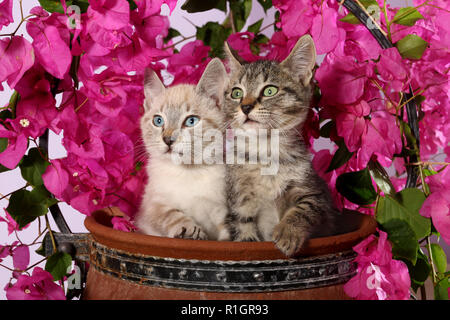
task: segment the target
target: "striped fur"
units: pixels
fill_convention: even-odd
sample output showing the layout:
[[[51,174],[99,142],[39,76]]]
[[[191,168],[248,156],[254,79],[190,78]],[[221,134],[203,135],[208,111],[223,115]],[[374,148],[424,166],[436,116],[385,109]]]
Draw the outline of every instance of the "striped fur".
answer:
[[[207,129],[220,129],[224,127],[224,117],[221,109],[224,85],[227,78],[225,69],[219,59],[213,59],[208,65],[198,85],[179,85],[166,89],[156,75],[151,72],[147,73],[145,86],[145,113],[141,119],[141,127],[143,140],[150,158],[147,169],[149,180],[146,186],[142,204],[135,221],[140,232],[153,235],[191,239],[226,240],[230,238],[225,223],[227,212],[225,192],[225,168],[223,164],[208,164],[204,163],[194,164],[195,148],[191,145],[191,164],[178,164],[173,162],[168,146],[163,139],[168,137],[173,138],[172,153],[187,142],[181,138],[186,134],[194,140],[194,128],[183,125],[187,117],[194,115],[200,118],[196,128],[200,126],[202,135]],[[159,128],[152,123],[155,115],[163,116],[164,126]],[[223,142],[212,140],[208,143],[203,143],[203,149],[215,142],[220,142],[220,148]]]
[[[326,185],[313,170],[310,160],[310,156],[299,134],[307,115],[312,94],[310,82],[315,61],[315,50],[313,41],[308,35],[301,38],[287,59],[281,63],[265,60],[241,64],[235,54],[225,45],[231,71],[230,81],[225,93],[225,111],[232,128],[247,129],[280,129],[279,160],[279,169],[276,175],[260,175],[261,164],[232,165],[227,167],[227,202],[229,207],[228,224],[234,241],[274,241],[277,247],[288,256],[295,254],[311,236],[329,234],[333,232],[334,220],[337,210],[333,207],[332,200]],[[262,92],[267,85],[272,85],[278,88],[278,93],[271,97],[263,97]],[[243,89],[243,99],[234,99],[230,96],[233,88]],[[245,104],[251,104],[253,108],[247,117],[240,107]]]

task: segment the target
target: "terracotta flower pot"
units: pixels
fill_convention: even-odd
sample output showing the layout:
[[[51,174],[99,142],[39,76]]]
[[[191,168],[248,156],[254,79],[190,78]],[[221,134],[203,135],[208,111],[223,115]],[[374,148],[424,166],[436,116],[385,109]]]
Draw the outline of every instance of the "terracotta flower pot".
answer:
[[[271,242],[241,242],[189,240],[167,238],[124,232],[112,229],[109,215],[104,211],[98,211],[85,219],[85,226],[91,232],[90,257],[90,265],[83,299],[347,299],[342,287],[356,272],[353,261],[355,254],[351,248],[375,231],[376,223],[373,218],[356,213],[345,213],[340,220],[340,228],[344,233],[334,236],[311,239],[304,248],[298,253],[299,257],[295,259],[285,257]]]

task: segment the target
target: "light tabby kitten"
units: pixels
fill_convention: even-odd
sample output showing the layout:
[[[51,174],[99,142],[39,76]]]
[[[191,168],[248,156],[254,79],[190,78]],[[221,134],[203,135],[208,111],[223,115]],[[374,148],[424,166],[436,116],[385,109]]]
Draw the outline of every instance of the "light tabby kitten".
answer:
[[[306,119],[312,94],[310,83],[316,56],[314,42],[308,34],[300,39],[288,57],[282,63],[266,60],[262,60],[251,63],[245,63],[225,44],[231,70],[230,82],[225,93],[225,109],[232,128],[245,130],[252,129],[276,129],[280,130],[279,141],[279,169],[276,175],[260,175],[262,164],[248,164],[227,166],[227,194],[230,213],[228,218],[234,241],[274,241],[277,247],[288,256],[295,254],[311,236],[329,234],[333,232],[334,218],[337,212],[333,207],[331,198],[326,185],[313,170],[308,153],[298,131]]]
[[[208,65],[197,86],[189,85],[182,85],[166,88],[153,71],[147,70],[144,87],[145,95],[145,113],[141,120],[141,127],[144,143],[151,159],[147,168],[149,181],[146,187],[142,205],[135,221],[139,230],[145,234],[191,239],[230,240],[230,236],[224,223],[227,213],[225,190],[225,166],[220,164],[177,164],[172,161],[172,156],[188,144],[194,149],[193,145],[195,129],[201,128],[202,134],[209,129],[222,129],[224,125],[224,115],[221,109],[224,88],[227,77],[226,71],[220,59],[213,59]],[[191,137],[191,142],[182,138],[186,134]],[[203,149],[209,144],[203,143]],[[191,163],[195,163],[192,157]]]

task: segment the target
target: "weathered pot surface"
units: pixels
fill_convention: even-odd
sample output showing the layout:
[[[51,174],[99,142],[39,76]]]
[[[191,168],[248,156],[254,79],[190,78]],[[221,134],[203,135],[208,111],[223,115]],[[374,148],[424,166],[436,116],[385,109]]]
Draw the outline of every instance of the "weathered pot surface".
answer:
[[[353,246],[375,231],[377,222],[371,217],[352,212],[345,212],[339,220],[340,234],[327,237],[310,239],[304,248],[298,252],[295,259],[286,257],[270,242],[243,242],[192,240],[176,239],[123,232],[111,228],[111,217],[106,211],[102,210],[85,219],[85,226],[91,233],[90,265],[84,299],[342,299],[346,298],[341,286],[355,274]]]

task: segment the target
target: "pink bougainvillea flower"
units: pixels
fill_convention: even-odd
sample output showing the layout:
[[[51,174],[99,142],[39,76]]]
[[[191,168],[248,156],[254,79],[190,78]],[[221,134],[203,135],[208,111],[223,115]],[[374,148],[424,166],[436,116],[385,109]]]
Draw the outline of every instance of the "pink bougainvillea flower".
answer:
[[[315,14],[313,6],[307,0],[289,1],[281,0],[276,0],[278,1],[273,1],[273,5],[281,10],[280,20],[278,27],[282,29],[284,34],[288,37],[299,37],[307,33],[311,27]]]
[[[133,79],[131,76],[120,74],[113,68],[104,70],[101,74],[96,74],[86,81],[86,96],[92,100],[92,105],[101,113],[106,116],[111,117],[117,116],[125,105],[127,101],[127,86],[137,86],[133,83]]]
[[[402,147],[399,129],[396,125],[394,117],[386,112],[379,111],[371,112],[371,108],[365,100],[361,100],[358,104],[335,108],[337,133],[344,138],[345,143],[349,151],[353,152],[357,152],[358,161],[361,167],[365,167],[367,163],[374,154],[379,155],[381,160],[387,167],[391,165],[393,155],[400,152]],[[373,119],[368,119],[370,115]]]
[[[168,58],[168,66],[167,70],[176,77],[172,83],[172,85],[181,83],[196,84],[200,78],[207,64],[212,59],[207,56],[210,49],[210,46],[205,46],[201,40],[196,40],[191,42],[190,42],[183,46],[178,54],[175,54]]]
[[[324,7],[321,14],[315,16],[313,20],[311,30],[311,34],[314,40],[317,52],[317,54],[322,54],[330,52],[334,49],[339,41],[345,40],[345,31],[337,27],[337,11],[331,8]]]
[[[348,56],[341,57],[330,53],[316,71],[316,78],[319,83],[322,93],[322,98],[321,103],[327,105],[344,104],[342,105],[355,103],[363,94],[368,71],[366,64],[358,64],[352,57]]]
[[[11,88],[15,88],[16,84],[22,77],[27,70],[33,66],[35,59],[33,48],[29,42],[21,36],[13,36],[15,37],[0,40],[0,83],[6,80]]]
[[[153,61],[157,61],[166,58],[171,54],[166,50],[159,49],[155,47],[149,46],[148,43],[139,38],[137,34],[132,35],[132,43],[127,46],[122,48],[118,48],[117,55],[119,61],[122,67],[127,71],[139,70],[143,70]]]
[[[344,285],[344,290],[346,294],[353,298],[360,300],[408,300],[410,296],[409,292],[410,284],[410,279],[407,266],[401,261],[395,260],[391,260],[387,265],[381,266],[371,263],[358,267],[357,275]]]
[[[15,247],[12,253],[13,263],[15,269],[20,270],[25,270],[28,266],[30,260],[30,256],[29,247],[25,245],[20,245],[16,247]]]
[[[346,145],[349,151],[353,152],[357,150],[361,147],[361,141],[362,137],[366,134],[367,130],[367,122],[369,121],[364,118],[369,115],[371,111],[370,107],[366,101],[362,100],[359,104],[346,106],[340,109],[343,112],[339,112],[336,118],[336,124],[337,132],[339,136],[343,137]]]
[[[366,264],[372,262],[377,265],[385,265],[389,263],[392,259],[392,252],[391,254],[392,247],[387,238],[387,233],[379,230],[379,237],[374,236],[376,235],[371,235],[357,245],[352,248],[359,256],[354,260],[360,264]]]
[[[117,230],[119,230],[127,232],[132,232],[136,230],[137,229],[131,222],[126,219],[125,218],[116,216],[111,219],[111,223],[113,224],[113,228]]]
[[[27,72],[17,84],[16,89],[20,94],[21,98],[18,103],[16,109],[16,115],[30,120],[30,124],[27,128],[29,135],[35,138],[43,134],[48,127],[56,133],[60,132],[56,125],[58,121],[58,112],[55,106],[56,102],[51,92],[50,83],[46,78],[45,70],[36,63],[34,67]]]
[[[69,179],[69,175],[67,171],[61,165],[61,160],[53,160],[46,170],[42,177],[45,186],[51,193],[55,195],[56,198],[61,199],[63,198],[63,194],[64,190],[68,187]]]
[[[35,267],[31,276],[23,274],[19,275],[17,281],[12,285],[10,284],[5,288],[7,300],[65,300],[66,298],[63,289],[53,281],[52,275],[48,272],[39,267]]]
[[[138,36],[149,44],[154,44],[156,39],[162,39],[167,36],[170,23],[169,22],[168,17],[164,16],[156,15],[152,15],[144,18],[137,13],[133,11],[132,17],[133,25],[134,23]]]
[[[86,24],[86,28],[85,32],[82,32],[82,38],[86,37],[86,33],[97,43],[107,49],[112,50],[118,47],[124,47],[131,43],[129,39],[133,32],[130,22],[130,16],[129,3],[125,0],[115,0],[109,1],[101,0],[91,1],[87,12],[88,18]]]
[[[388,114],[388,116],[384,118],[385,112],[372,112],[372,119],[367,124],[367,130],[366,134],[362,136],[361,144],[361,148],[358,152],[358,160],[363,168],[365,166],[373,155],[380,155],[379,160],[384,166],[391,166],[393,155],[401,152],[402,146],[399,128],[396,126],[394,117]]]
[[[355,260],[358,265],[358,272],[349,282],[344,285],[344,290],[350,297],[361,300],[405,300],[409,298],[410,279],[407,266],[403,262],[392,259],[392,248],[387,239],[387,234],[378,229],[379,239],[375,235],[371,235],[353,248],[359,254]]]
[[[398,52],[397,48],[390,48],[384,50],[377,65],[377,69],[383,81],[388,82],[392,89],[398,92],[404,90],[404,88],[408,83],[407,81],[408,73],[403,63],[402,58]]]
[[[283,32],[277,30],[272,36],[269,43],[261,46],[263,52],[267,52],[266,58],[268,59],[275,60],[280,62],[286,58],[296,43],[296,38],[290,38],[290,39],[285,36]]]
[[[351,56],[355,57],[358,62],[362,62],[371,59],[377,59],[383,50],[378,43],[374,37],[368,36],[366,27],[360,24],[359,25],[355,25],[347,23],[339,23],[338,21],[338,26],[342,26],[345,30],[345,41],[341,41],[337,43],[336,49],[333,53],[344,56]]]
[[[0,124],[0,138],[8,138],[8,143],[7,147],[4,151],[0,153],[0,164],[10,169],[14,169],[22,158],[27,150],[28,142],[27,136],[22,132],[14,122],[8,119],[5,122],[5,124],[10,124],[11,130],[8,130]],[[23,121],[23,125],[27,125],[29,122]]]
[[[47,17],[38,17],[29,20],[27,24],[27,31],[33,39],[33,46],[38,60],[45,70],[55,77],[62,80],[68,71],[71,63],[72,58],[71,51],[69,47],[70,35],[66,25],[59,19],[66,16],[56,13],[52,13],[52,15]]]
[[[18,225],[16,221],[12,218],[6,210],[7,209],[4,209],[5,213],[5,218],[1,217],[0,218],[0,222],[4,222],[7,223],[8,233],[8,235],[11,235],[14,231],[18,231],[19,230]],[[27,228],[31,224],[29,224],[27,225],[21,229],[20,230],[23,230]]]
[[[117,30],[125,27],[128,25],[130,17],[130,10],[129,3],[125,0],[91,0],[87,11],[89,19],[90,20],[94,21],[99,25],[106,29],[111,30]]]
[[[5,26],[6,26],[13,22],[14,22],[12,13],[13,5],[13,0],[3,0],[0,4],[0,31],[4,25]]]
[[[235,50],[236,50],[239,56],[248,62],[252,62],[260,59],[258,56],[254,55],[250,48],[250,44],[254,37],[254,34],[250,32],[242,32],[238,33],[235,33],[229,36],[227,40],[228,44]]]
[[[450,245],[450,189],[449,191],[450,183],[450,170],[447,168],[439,174],[427,177],[427,182],[429,185],[431,193],[424,202],[420,210],[420,214],[425,217],[431,218],[434,226],[446,243]]]

